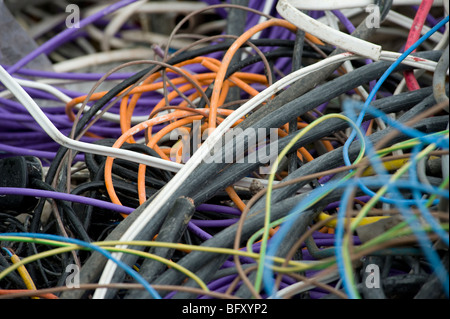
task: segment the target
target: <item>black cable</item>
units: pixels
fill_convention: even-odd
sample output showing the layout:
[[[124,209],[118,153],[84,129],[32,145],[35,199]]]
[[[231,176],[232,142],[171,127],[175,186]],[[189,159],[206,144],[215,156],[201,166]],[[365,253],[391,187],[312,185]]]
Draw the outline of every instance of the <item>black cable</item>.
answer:
[[[212,259],[220,257],[220,254],[216,254],[208,252],[192,251],[178,262],[179,265],[185,267],[195,273]],[[200,246],[211,247],[217,247],[232,248],[237,230],[237,223],[224,229],[213,237],[203,242]],[[238,245],[243,245],[248,239],[252,235],[264,226],[264,221],[265,215],[263,211],[260,211],[247,217],[243,225],[241,235],[241,241]],[[271,208],[271,216],[274,221],[283,217],[300,201],[306,197],[309,193],[304,193],[284,200],[274,204]],[[185,277],[175,270],[169,269],[156,279],[154,284],[169,284],[173,285],[180,284]],[[337,189],[324,199],[319,206],[327,205],[340,199],[343,191],[341,189]],[[300,215],[310,216],[315,214],[316,207],[310,209],[304,212]],[[218,271],[214,267],[211,272]],[[358,189],[357,194],[363,194]]]
[[[202,184],[201,188],[198,188],[195,195],[191,195],[194,199],[196,203],[202,203],[212,196],[219,190],[238,181],[243,177],[258,169],[262,163],[251,161],[244,159],[243,163],[236,163],[227,166],[226,170],[218,171],[217,178],[207,180]],[[415,105],[420,111],[432,105],[433,101],[432,97],[424,98],[432,94],[432,87],[409,92],[401,93],[401,94],[374,101],[372,106],[386,113],[406,111]],[[330,135],[331,134],[345,129],[349,126],[347,122],[336,119],[330,119],[325,126],[317,126],[312,129],[294,145],[293,150],[303,147],[313,142]],[[289,135],[277,141],[277,154],[289,143],[289,141],[293,138],[294,134]],[[365,114],[364,121],[374,118],[370,114]],[[266,152],[266,149],[270,149],[270,145],[260,148],[260,152]],[[417,106],[418,103],[423,106]]]
[[[156,239],[157,242],[170,242],[175,243],[179,241],[186,229],[189,221],[194,213],[195,208],[191,199],[181,197],[176,200],[173,206],[165,219]],[[140,268],[139,272],[141,276],[151,283],[167,266],[157,261],[150,259],[145,259]],[[153,247],[148,252],[170,260],[174,252],[174,249],[159,247]],[[131,290],[125,295],[125,299],[146,298],[150,296],[138,290]]]
[[[78,235],[80,239],[87,242],[92,242],[84,227],[80,220],[74,211],[70,203],[63,201],[59,200],[55,200],[58,206],[62,208],[61,212],[66,213],[61,215],[62,220],[66,215],[68,222],[70,223],[66,225],[72,225],[71,229]],[[51,191],[56,191],[52,186],[40,180],[34,179],[31,182],[31,186],[34,188],[46,190]]]
[[[322,203],[313,209],[304,214],[299,214],[298,217],[293,220],[290,229],[286,235],[283,239],[279,246],[280,247],[274,256],[284,258],[288,254],[291,248],[296,242],[301,235],[306,232],[308,227],[325,207]],[[241,286],[234,295],[241,298],[248,299],[252,296],[250,291],[246,285],[241,285]],[[250,282],[254,283],[256,279],[256,272],[252,272],[249,278]]]
[[[299,28],[296,33],[296,38],[293,52],[292,61],[292,73],[300,69],[302,64],[303,49],[305,40],[305,32]],[[297,169],[298,158],[296,154],[293,153],[288,155],[289,162],[288,167],[288,174]],[[293,133],[298,130],[297,125],[297,118],[293,118],[289,123],[289,133]]]

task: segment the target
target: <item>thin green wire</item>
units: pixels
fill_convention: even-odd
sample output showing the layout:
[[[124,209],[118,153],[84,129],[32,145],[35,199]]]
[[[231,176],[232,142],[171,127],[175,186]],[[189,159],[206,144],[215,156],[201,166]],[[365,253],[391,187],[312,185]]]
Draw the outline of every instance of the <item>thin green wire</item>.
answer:
[[[297,141],[317,125],[331,118],[339,118],[349,123],[354,128],[358,135],[361,145],[361,149],[355,162],[358,163],[362,158],[365,152],[364,136],[356,124],[347,117],[341,114],[333,113],[322,116],[311,123],[299,132],[280,153],[277,158],[271,169],[268,182],[266,200],[266,212],[264,226],[264,231],[262,236],[260,252],[260,261],[257,269],[257,273],[255,283],[255,290],[259,291],[261,287],[265,256],[266,256],[267,244],[269,235],[271,195],[275,175],[278,165],[281,160],[293,146]],[[350,173],[345,178],[349,178]],[[319,197],[317,200],[323,197]]]
[[[362,220],[368,213],[378,202],[383,195],[387,192],[389,185],[397,181],[408,170],[411,165],[412,161],[409,161],[397,170],[392,176],[387,184],[381,187],[378,191],[363,207],[357,215],[353,220],[350,225],[350,229],[344,236],[342,244],[342,248],[344,267],[347,277],[350,281],[351,287],[353,287],[355,295],[359,295],[356,290],[356,285],[354,281],[352,264],[351,260],[349,247],[350,243],[350,234],[353,233],[356,228]],[[419,160],[424,157],[436,148],[436,144],[430,144],[415,157]]]
[[[409,139],[411,140],[404,141],[393,145],[393,146],[379,150],[378,149],[377,154],[382,157],[394,151],[407,149],[412,147],[419,143],[419,139]],[[259,239],[262,234],[265,228],[263,227],[253,234],[249,239],[246,246],[248,252],[253,252],[252,246],[253,246],[257,239]],[[270,223],[269,228],[275,227],[283,223],[289,216],[285,216],[275,221]],[[341,180],[346,180],[355,174],[354,170],[347,175]],[[316,198],[311,204],[315,203],[322,198],[330,193],[328,191],[324,196]],[[449,131],[444,131],[436,134],[440,134],[440,135],[444,134]]]
[[[421,142],[419,138],[413,138],[395,144],[389,147],[382,150],[376,151],[378,155],[383,156],[389,153],[399,150],[409,149],[412,148]],[[427,136],[433,137],[433,136],[437,137],[442,136],[449,133],[449,130],[446,130],[442,131],[430,134]]]
[[[442,190],[447,187],[448,187],[449,183],[449,176],[447,176],[441,184],[438,189],[441,190]],[[437,197],[437,195],[436,194],[432,194],[429,199],[425,205],[427,208],[431,206],[434,201]]]

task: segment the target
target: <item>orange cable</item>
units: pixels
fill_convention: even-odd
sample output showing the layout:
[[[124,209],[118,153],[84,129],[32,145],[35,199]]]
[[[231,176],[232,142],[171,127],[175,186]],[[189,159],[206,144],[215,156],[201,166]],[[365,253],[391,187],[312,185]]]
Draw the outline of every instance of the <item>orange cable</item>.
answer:
[[[285,20],[279,19],[271,19],[255,26],[246,31],[237,39],[233,43],[227,51],[222,59],[222,63],[219,69],[215,80],[215,84],[212,91],[211,100],[211,106],[210,104],[211,111],[209,115],[209,128],[214,129],[216,124],[217,111],[218,107],[218,103],[224,79],[229,65],[233,57],[239,48],[256,33],[261,31],[269,27],[274,26],[279,26],[287,28],[293,32],[294,32],[298,29],[294,25],[290,23]]]
[[[226,187],[225,190],[230,198],[239,209],[242,213],[246,207],[246,205],[235,191],[234,187],[230,186]]]

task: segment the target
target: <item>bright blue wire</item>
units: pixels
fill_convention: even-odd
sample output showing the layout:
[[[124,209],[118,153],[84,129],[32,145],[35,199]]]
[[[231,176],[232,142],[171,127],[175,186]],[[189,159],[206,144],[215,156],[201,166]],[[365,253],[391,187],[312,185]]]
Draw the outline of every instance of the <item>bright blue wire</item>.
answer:
[[[145,288],[150,294],[154,299],[161,299],[161,297],[155,289],[140,275],[129,266],[123,262],[117,259],[111,254],[106,250],[100,247],[87,242],[72,238],[68,238],[56,235],[51,234],[35,233],[25,233],[0,233],[0,236],[17,237],[27,237],[50,240],[64,242],[78,245],[79,246],[86,247],[101,254],[116,263],[120,267],[129,275],[145,287]]]
[[[449,20],[447,16],[415,43],[394,62],[383,75],[372,90],[357,119],[357,125],[360,125],[371,102],[382,84],[393,70],[415,49]],[[314,199],[333,189],[335,187],[353,183],[353,187],[360,185],[359,181],[348,181],[344,183],[339,181],[327,183],[323,186],[312,191],[307,201],[302,201],[295,206],[287,215],[300,213],[307,208]],[[267,257],[274,256],[277,250],[293,223],[284,222],[278,231],[272,238],[267,250]],[[274,285],[273,272],[270,266],[273,263],[269,257],[264,262],[270,267],[265,267],[263,273],[263,282],[266,293],[273,295],[276,293]],[[431,249],[423,249],[428,258],[433,264],[435,269],[439,270],[440,278],[444,278],[437,262],[440,264],[439,258],[436,259],[437,254]],[[348,154],[349,147],[356,135],[356,131],[353,130],[343,149],[345,165],[350,165]],[[428,137],[415,130],[405,127],[403,131],[409,135],[426,141]],[[412,228],[419,235],[418,238],[421,242],[424,240],[423,235],[424,231],[416,226]],[[353,290],[349,285],[349,281],[345,280],[343,285],[347,285],[346,290],[350,295],[350,297],[357,297],[353,294]],[[340,259],[338,264],[343,267],[342,248],[337,244],[335,248],[339,250]],[[343,228],[341,229],[336,229],[336,240],[342,240]],[[338,222],[337,227],[343,227],[342,216],[338,216]],[[404,203],[396,201],[395,204],[403,211]],[[346,189],[342,198],[348,197],[351,192]],[[420,188],[421,185],[408,185],[412,187]],[[341,199],[341,204],[346,205],[346,201]],[[399,187],[400,181],[396,181],[396,186]],[[342,267],[340,272],[345,274]],[[340,209],[340,212],[345,212],[345,210]],[[366,144],[366,149],[370,148]],[[447,275],[447,283],[448,281],[448,273]],[[448,284],[446,290],[448,292]],[[349,184],[348,189],[351,189]],[[379,115],[385,115],[384,113]]]
[[[273,265],[273,261],[270,257],[275,255],[282,242],[291,228],[292,224],[291,222],[300,214],[309,208],[316,199],[335,189],[350,186],[359,186],[358,181],[352,180],[345,181],[339,180],[334,181],[332,180],[318,188],[316,188],[309,193],[307,199],[298,202],[288,213],[285,220],[281,225],[279,229],[271,239],[267,249],[266,258],[265,262],[266,266],[263,272],[263,281],[265,292],[275,298],[276,291],[274,285],[275,282],[271,265]],[[432,194],[434,194],[448,198],[449,196],[448,192],[433,186],[421,184],[416,182],[412,182],[408,180],[396,180],[396,187],[407,189],[417,189],[422,192]],[[374,177],[365,178],[365,185],[377,187],[384,186],[387,181]],[[338,231],[336,228],[336,234]]]
[[[4,251],[5,250],[10,257],[14,256],[13,255],[10,250],[4,247],[2,247]]]
[[[417,41],[409,48],[389,67],[378,81],[373,89],[370,93],[364,104],[364,107],[358,117],[356,124],[360,126],[365,115],[366,109],[372,101],[383,83],[399,64],[421,44],[426,40],[449,21],[449,16],[448,16],[442,20]],[[351,165],[348,154],[348,150],[352,141],[353,141],[356,136],[355,130],[352,131],[343,148],[344,160],[347,166]]]
[[[448,139],[442,139],[438,136],[434,135],[430,135],[419,131],[413,128],[406,126],[400,122],[395,120],[391,118],[385,113],[371,106],[365,106],[360,102],[350,99],[346,99],[343,104],[345,112],[350,114],[346,115],[350,118],[352,118],[352,108],[362,109],[366,112],[372,115],[385,121],[388,125],[397,130],[401,132],[405,135],[419,140],[424,143],[429,144],[436,144],[437,147],[448,149],[449,147],[449,143]]]
[[[437,253],[432,248],[432,246],[425,232],[418,221],[411,212],[407,203],[403,200],[395,200],[394,205],[399,208],[401,213],[408,222],[418,240],[426,258],[427,258],[439,279],[443,285],[445,293],[448,297],[448,283],[449,281],[448,274],[443,266]],[[338,212],[338,219],[335,232],[335,251],[339,274],[343,280],[343,286],[350,298],[357,298],[356,292],[351,285],[350,279],[345,271],[345,266],[342,253],[343,248],[342,244],[344,232],[344,226],[345,214],[349,198],[352,193],[352,187],[350,184],[346,189],[341,199],[340,208]],[[377,174],[376,179],[383,183],[383,176],[387,176],[386,172],[368,139],[364,137],[367,151],[367,155],[371,162],[372,167],[374,168]],[[402,198],[401,194],[398,190],[398,181],[387,184],[387,191],[392,193],[394,198]],[[444,136],[440,137],[435,136],[428,140],[436,144],[446,144],[440,142],[446,139],[448,149],[448,138]],[[448,237],[444,230],[435,222],[433,230],[444,237]],[[413,179],[410,176],[409,180],[412,185],[418,183],[417,178]],[[417,155],[420,145],[414,147],[415,153],[412,155]],[[433,217],[424,208],[425,217]],[[359,186],[363,185],[365,189],[369,189],[360,181],[357,182]],[[417,188],[412,188],[412,192],[421,193]],[[419,204],[423,206],[423,201],[419,199]],[[413,165],[411,169],[415,169],[416,165]]]
[[[392,127],[397,129],[406,135],[424,142],[431,144],[433,143],[442,148],[448,149],[448,139],[437,136],[431,136],[406,126],[392,119],[383,112],[370,106],[366,107],[366,112],[384,120]],[[365,107],[362,103],[351,99],[346,99],[343,103],[344,111],[351,120],[354,120],[355,114],[354,109],[360,109]],[[416,199],[393,199],[383,196],[379,198],[381,202],[394,205],[400,201],[404,204],[408,204],[411,205],[416,203]],[[370,159],[373,167],[378,167],[377,171],[377,175],[381,176],[388,176],[387,172],[382,167],[381,163],[375,154],[371,154]],[[376,194],[368,188],[361,182],[359,186],[368,196],[373,196]],[[371,143],[366,138],[366,144]],[[372,149],[369,147],[368,152]],[[426,200],[422,201],[426,203]]]

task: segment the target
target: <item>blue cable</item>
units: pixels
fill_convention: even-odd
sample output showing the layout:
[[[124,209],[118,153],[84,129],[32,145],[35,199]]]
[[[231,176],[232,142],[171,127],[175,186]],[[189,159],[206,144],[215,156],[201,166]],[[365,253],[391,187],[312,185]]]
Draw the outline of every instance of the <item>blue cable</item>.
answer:
[[[51,234],[33,233],[25,233],[0,233],[0,236],[17,237],[27,237],[50,240],[64,242],[77,245],[88,248],[101,254],[114,262],[139,283],[142,284],[149,293],[154,299],[161,299],[161,297],[155,289],[140,275],[129,266],[128,265],[112,256],[108,251],[100,247],[87,242],[72,238],[68,238],[56,235]]]
[[[431,144],[435,144],[439,147],[449,149],[449,144],[448,139],[437,136],[431,136],[406,126],[399,122],[392,119],[383,112],[370,106],[366,106],[366,112],[384,120],[387,124],[408,136],[416,138],[425,143]],[[344,111],[351,120],[354,120],[355,116],[354,109],[363,109],[365,106],[361,103],[352,99],[346,99],[343,103]],[[372,165],[375,169],[380,177],[388,175],[375,153],[369,155]],[[381,202],[394,205],[400,201],[404,204],[409,204],[411,205],[416,203],[416,199],[393,199],[383,196],[379,198]],[[368,188],[362,183],[358,185],[367,195],[373,196],[376,194]],[[370,140],[366,139],[365,140],[366,145],[370,144]],[[367,151],[370,152],[372,148],[367,147]],[[426,200],[422,201],[426,203]]]
[[[307,210],[316,199],[337,188],[351,186],[355,187],[359,185],[358,181],[352,180],[344,181],[339,180],[335,181],[331,181],[318,188],[313,189],[308,195],[308,198],[297,203],[288,213],[285,220],[281,225],[279,229],[271,239],[267,249],[264,272],[263,273],[263,283],[265,291],[269,296],[275,297],[276,291],[274,287],[275,280],[273,272],[271,268],[273,261],[270,257],[274,257],[283,240],[289,231],[292,225],[291,221],[298,217],[298,215]],[[425,185],[407,180],[399,180],[395,182],[397,187],[407,189],[416,189],[424,193],[434,194],[448,198],[449,192],[430,185]],[[375,177],[370,177],[365,180],[365,185],[378,187],[386,185],[386,181]],[[339,231],[336,227],[336,233]]]
[[[429,31],[417,41],[409,48],[389,67],[378,81],[373,89],[370,93],[364,104],[364,107],[359,115],[356,124],[360,126],[365,115],[366,109],[370,104],[383,83],[399,64],[421,44],[426,40],[449,21],[449,15],[437,24]],[[348,150],[352,141],[353,141],[356,136],[356,133],[353,129],[343,148],[344,158],[346,165],[351,165],[348,155]]]
[[[350,119],[354,113],[352,109],[360,109],[364,112],[372,115],[383,120],[390,126],[396,129],[409,137],[417,139],[424,143],[429,144],[435,144],[439,147],[449,149],[449,143],[448,139],[443,140],[436,136],[427,134],[414,129],[403,124],[402,123],[391,118],[385,113],[380,110],[373,107],[369,105],[368,106],[364,105],[360,102],[350,99],[346,99],[343,103],[345,113],[350,113],[347,115]]]
[[[2,247],[3,251],[4,249],[10,257],[13,257],[13,255],[10,250],[4,247]]]
[[[445,293],[448,297],[448,274],[441,262],[437,252],[432,249],[432,245],[427,236],[420,223],[411,212],[407,201],[397,199],[393,201],[395,206],[399,209],[401,213],[408,222],[419,242],[421,248],[437,276],[443,285]],[[345,214],[349,197],[352,193],[352,186],[348,185],[341,199],[340,208],[338,214],[338,219],[335,232],[336,234],[335,238],[336,242],[335,247],[336,260],[338,267],[339,274],[343,280],[343,286],[350,298],[357,298],[358,294],[355,290],[348,275],[345,271],[345,266],[342,253],[343,248],[342,243],[344,232],[344,226]],[[370,141],[364,136],[367,152],[372,166],[377,173],[376,179],[383,183],[383,176],[386,176],[386,172],[379,159],[376,155]],[[436,222],[426,209],[419,195],[419,198],[414,198],[411,205],[418,204],[423,208],[422,212],[427,220],[433,220],[432,229],[440,236],[448,241],[448,235]],[[448,148],[448,138],[435,136],[429,137],[424,134],[411,129],[410,134],[420,139],[425,138],[428,143],[433,143],[437,145],[442,145]],[[388,192],[392,192],[394,198],[402,198],[401,194],[398,190],[399,182],[387,184]],[[413,175],[409,177],[410,184],[417,184],[416,172],[415,157],[413,157],[413,162],[410,171]],[[413,148],[413,155],[417,155],[421,145],[418,145]],[[363,190],[368,188],[358,179],[357,183]],[[421,194],[417,187],[412,187],[413,194]],[[404,131],[406,127],[397,122],[400,131]],[[378,113],[382,113],[386,116],[383,112],[378,111]],[[368,110],[373,108],[367,107]]]

